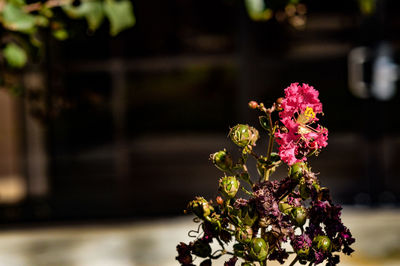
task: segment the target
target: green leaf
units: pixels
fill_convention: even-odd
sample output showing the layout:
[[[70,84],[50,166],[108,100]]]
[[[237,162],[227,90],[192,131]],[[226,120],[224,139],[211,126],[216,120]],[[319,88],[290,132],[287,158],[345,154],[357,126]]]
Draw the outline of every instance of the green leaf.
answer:
[[[101,24],[104,18],[104,14],[103,3],[100,1],[85,1],[87,2],[83,2],[77,7],[70,5],[63,7],[63,8],[67,15],[71,17],[72,18],[80,18],[85,17],[86,20],[89,26],[89,30],[95,31]]]
[[[104,7],[104,11],[110,22],[110,34],[113,36],[117,35],[118,33],[127,28],[131,27],[136,23],[133,11],[133,7],[130,1],[124,0],[116,2],[111,0],[105,2]]]
[[[8,43],[4,49],[3,48],[3,53],[5,58],[7,62],[11,67],[20,68],[24,66],[26,64],[27,60],[27,55],[26,51],[19,46],[13,43]]]
[[[25,33],[32,33],[35,31],[35,27],[36,17],[33,15],[28,14],[24,12],[21,8],[11,3],[7,3],[4,8],[3,11],[3,16],[4,26],[8,29],[14,31],[19,31]]]
[[[259,120],[260,124],[265,130],[269,131],[270,129],[269,121],[268,117],[264,116],[259,116]]]
[[[58,40],[62,41],[68,38],[69,36],[68,32],[64,29],[59,29],[52,32],[52,33],[54,37]]]
[[[36,25],[43,27],[47,27],[49,25],[49,21],[47,17],[39,15],[37,16],[36,17]]]
[[[12,3],[10,4],[14,4],[20,6],[27,4],[26,3],[26,1],[24,0],[9,0],[6,2]]]

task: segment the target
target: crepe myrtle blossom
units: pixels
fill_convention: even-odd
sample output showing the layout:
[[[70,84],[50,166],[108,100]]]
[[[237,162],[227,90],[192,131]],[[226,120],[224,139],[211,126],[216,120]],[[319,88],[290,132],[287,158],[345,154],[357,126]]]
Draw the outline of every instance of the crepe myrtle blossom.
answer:
[[[305,264],[312,265],[323,264],[333,266],[340,263],[339,254],[349,255],[354,251],[351,247],[355,240],[350,231],[341,220],[341,206],[333,202],[328,188],[323,186],[305,158],[327,146],[327,129],[319,125],[317,115],[322,113],[322,105],[318,98],[318,92],[312,87],[306,84],[292,83],[285,91],[285,97],[277,99],[270,107],[254,101],[248,103],[251,109],[260,111],[259,121],[263,131],[259,131],[254,127],[244,124],[238,124],[230,130],[229,137],[239,150],[239,158],[232,156],[224,149],[211,155],[212,162],[217,169],[223,172],[218,185],[219,194],[214,202],[198,196],[187,205],[186,213],[191,213],[195,216],[193,221],[200,224],[187,234],[193,241],[178,244],[176,260],[183,266],[211,266],[213,261],[225,256],[223,266],[266,266],[270,260],[289,265]],[[265,153],[255,148],[261,133],[268,133],[268,145]],[[284,165],[290,165],[287,174],[270,180],[274,173],[281,173],[275,169]],[[247,170],[250,162],[255,162],[258,175]]]
[[[300,85],[297,83],[293,83],[285,89],[285,96],[279,105],[282,110],[279,114],[280,120],[283,125],[275,134],[276,140],[279,146],[279,155],[283,161],[292,166],[294,163],[307,160],[306,156],[327,146],[328,130],[320,125],[315,125],[318,120],[317,115],[322,113],[322,104],[318,98],[319,92],[307,84]]]

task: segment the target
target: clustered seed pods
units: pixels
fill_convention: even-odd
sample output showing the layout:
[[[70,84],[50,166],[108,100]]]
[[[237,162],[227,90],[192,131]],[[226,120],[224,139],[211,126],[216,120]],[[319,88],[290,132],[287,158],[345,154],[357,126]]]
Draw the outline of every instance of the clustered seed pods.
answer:
[[[318,98],[318,92],[306,84],[300,85],[293,83],[285,91],[285,97],[278,99],[270,108],[266,108],[263,103],[250,102],[249,107],[264,113],[259,118],[260,125],[269,137],[267,153],[258,155],[255,148],[259,135],[258,130],[248,125],[239,124],[230,129],[229,136],[233,143],[238,146],[239,152],[236,160],[224,149],[212,154],[210,158],[215,166],[224,173],[218,184],[219,195],[215,199],[215,203],[208,201],[202,197],[197,197],[187,205],[187,211],[198,217],[193,220],[202,224],[197,231],[191,231],[189,235],[194,238],[189,244],[181,243],[177,246],[178,255],[176,258],[181,265],[192,266],[198,260],[200,266],[211,265],[212,261],[227,255],[231,256],[224,265],[232,266],[239,262],[241,266],[267,265],[267,261],[277,261],[282,264],[286,262],[292,266],[296,261],[302,264],[316,265],[325,262],[331,266],[339,264],[339,252],[349,255],[354,251],[351,247],[355,240],[350,231],[341,221],[341,206],[334,204],[326,187],[322,187],[316,174],[312,170],[306,158],[317,153],[327,145],[327,130],[317,123],[316,115],[322,113],[322,105]],[[285,164],[288,170],[287,175],[272,179],[269,176],[280,172],[274,170]],[[253,161],[258,174],[255,179],[246,163]],[[216,251],[212,251],[211,242],[216,243],[220,246]],[[293,262],[288,262],[289,252],[295,254]],[[272,116],[272,112],[277,112],[278,116]],[[279,117],[278,121],[273,121],[273,117]],[[290,243],[289,248],[282,244]],[[227,246],[231,246],[233,250],[228,250]],[[248,160],[251,156],[255,160]]]

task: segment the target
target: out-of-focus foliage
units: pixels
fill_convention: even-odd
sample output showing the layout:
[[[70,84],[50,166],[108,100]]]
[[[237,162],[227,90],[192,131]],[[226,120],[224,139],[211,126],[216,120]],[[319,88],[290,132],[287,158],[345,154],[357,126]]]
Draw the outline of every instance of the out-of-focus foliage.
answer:
[[[128,0],[83,0],[79,1],[69,0],[25,1],[27,0],[0,0],[0,28],[1,36],[0,43],[1,47],[0,58],[0,63],[3,69],[24,67],[28,61],[31,50],[41,48],[42,31],[47,28],[57,40],[66,40],[69,36],[68,29],[63,21],[66,17],[72,19],[86,19],[89,30],[93,32],[99,28],[106,18],[110,24],[110,34],[114,36],[135,24],[135,20],[132,3]]]
[[[370,15],[374,13],[376,8],[376,0],[358,0],[359,5],[361,13],[365,15]]]
[[[287,21],[289,24],[298,29],[301,29],[305,26],[307,9],[305,5],[301,3],[300,4],[301,0],[245,0],[245,5],[249,15],[252,20],[257,21],[265,21],[276,18],[275,19],[280,22]]]

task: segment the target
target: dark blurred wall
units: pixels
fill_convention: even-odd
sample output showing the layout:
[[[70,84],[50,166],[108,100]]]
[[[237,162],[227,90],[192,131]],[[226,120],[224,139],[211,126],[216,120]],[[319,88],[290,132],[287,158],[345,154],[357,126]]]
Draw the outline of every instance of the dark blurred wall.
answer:
[[[263,101],[268,104],[283,94],[283,89],[292,82],[306,82],[319,90],[324,109],[322,123],[330,129],[329,145],[311,165],[320,172],[323,183],[331,187],[335,199],[342,203],[367,205],[398,204],[400,195],[400,184],[396,167],[400,150],[398,106],[399,94],[386,101],[356,98],[348,88],[348,57],[351,50],[364,45],[374,51],[383,40],[391,45],[395,62],[399,62],[399,19],[395,12],[399,5],[396,1],[378,1],[377,11],[371,15],[362,15],[356,1],[304,1],[308,8],[306,26],[300,30],[274,19],[266,22],[250,21],[242,1],[133,1],[137,23],[134,27],[111,39],[106,25],[93,35],[83,31],[83,22],[71,22],[73,38],[65,42],[49,41],[47,63],[45,70],[48,85],[46,105],[51,114],[44,122],[48,160],[46,182],[50,190],[40,199],[30,197],[20,206],[28,210],[18,219],[74,219],[135,217],[179,214],[190,199],[199,194],[214,198],[220,173],[208,161],[209,154],[225,147],[235,150],[226,137],[229,129],[237,123],[257,123],[257,115],[247,109],[247,102],[252,99]],[[371,66],[368,62],[364,66],[366,82],[370,84]]]

